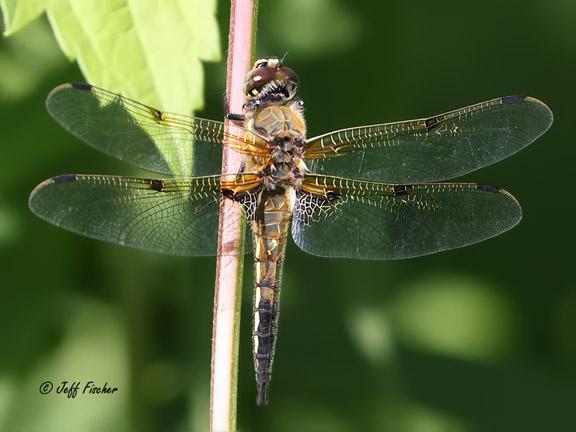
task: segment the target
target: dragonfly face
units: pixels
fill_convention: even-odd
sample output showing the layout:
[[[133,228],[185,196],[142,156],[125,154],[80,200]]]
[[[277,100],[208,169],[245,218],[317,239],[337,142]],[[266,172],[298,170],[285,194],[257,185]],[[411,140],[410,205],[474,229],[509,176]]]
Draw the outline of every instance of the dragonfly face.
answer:
[[[254,104],[263,99],[278,98],[279,101],[285,102],[291,100],[296,94],[298,83],[298,78],[295,72],[291,69],[283,66],[278,59],[260,59],[254,63],[253,69],[246,75],[244,82],[244,93],[249,104]]]
[[[552,124],[552,113],[545,104],[531,97],[506,96],[426,118],[342,129],[307,139],[301,100],[297,96],[298,78],[276,58],[258,60],[243,82],[246,99],[243,124],[226,126],[221,122],[162,112],[108,91],[85,84],[65,84],[51,91],[46,105],[53,117],[74,135],[99,150],[161,176],[143,178],[79,174],[58,176],[41,183],[30,195],[30,208],[39,216],[59,226],[87,236],[150,251],[185,256],[216,255],[219,201],[225,199],[237,202],[250,226],[256,286],[253,343],[259,405],[266,404],[277,332],[281,271],[289,235],[303,251],[319,256],[370,259],[395,259],[419,256],[475,243],[502,233],[521,220],[521,208],[511,194],[495,186],[474,183],[442,182],[504,159],[528,145],[545,132]],[[238,173],[219,173],[222,145],[246,156],[244,168]]]

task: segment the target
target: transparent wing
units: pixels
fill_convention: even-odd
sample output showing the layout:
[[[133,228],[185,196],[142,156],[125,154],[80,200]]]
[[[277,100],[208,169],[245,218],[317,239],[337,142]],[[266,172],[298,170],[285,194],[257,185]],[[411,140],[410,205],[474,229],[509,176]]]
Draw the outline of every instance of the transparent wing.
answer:
[[[218,218],[221,193],[220,176],[199,177],[186,180],[162,180],[98,175],[63,175],[45,181],[35,188],[30,197],[29,206],[35,214],[58,226],[86,236],[139,249],[173,255],[192,256],[208,256],[217,254]],[[238,223],[229,219],[228,223]],[[252,249],[247,245],[247,252]]]
[[[325,176],[307,175],[294,210],[292,233],[296,244],[304,251],[318,256],[369,259],[394,259],[418,256],[469,245],[497,235],[511,228],[520,221],[522,212],[519,203],[507,192],[494,186],[464,183],[449,183],[398,185],[361,181]]]
[[[309,158],[308,165],[312,172],[341,176],[398,183],[439,181],[459,176],[503,159],[522,149],[543,134],[551,125],[553,118],[552,112],[545,104],[534,98],[521,96],[506,96],[428,118],[345,129],[308,139],[303,157]]]
[[[199,176],[217,173],[221,171],[221,152],[223,143],[237,151],[257,155],[266,153],[266,143],[258,136],[238,126],[230,126],[227,130],[222,122],[163,112],[119,95],[87,84],[63,84],[52,91],[47,98],[46,105],[49,112],[64,128],[91,146],[110,155],[144,169],[159,173],[180,176]]]

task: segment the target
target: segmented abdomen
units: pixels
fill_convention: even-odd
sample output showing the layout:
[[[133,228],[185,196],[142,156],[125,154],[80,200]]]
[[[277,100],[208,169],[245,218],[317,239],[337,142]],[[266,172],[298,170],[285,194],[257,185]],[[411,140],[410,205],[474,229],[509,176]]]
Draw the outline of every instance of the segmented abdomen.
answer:
[[[285,253],[286,242],[289,230],[291,215],[291,206],[288,194],[268,194],[264,193],[262,204],[252,224],[254,239],[255,273],[254,321],[253,334],[254,360],[258,392],[257,405],[265,405],[268,401],[268,386],[270,381],[276,340],[282,267]]]

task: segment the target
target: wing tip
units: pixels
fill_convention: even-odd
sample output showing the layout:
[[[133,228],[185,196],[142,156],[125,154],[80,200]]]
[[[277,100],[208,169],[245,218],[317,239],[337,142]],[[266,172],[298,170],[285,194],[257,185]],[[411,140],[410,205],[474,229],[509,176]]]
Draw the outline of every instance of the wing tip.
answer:
[[[54,88],[49,92],[45,102],[45,106],[48,111],[53,117],[57,119],[55,108],[58,104],[57,96],[62,93],[68,90],[73,89],[84,91],[92,91],[93,87],[92,85],[85,83],[64,83],[59,85]]]
[[[518,213],[518,217],[515,223],[512,224],[508,229],[512,228],[519,223],[522,217],[522,209],[521,205],[517,199],[509,192],[505,189],[495,185],[482,183],[477,183],[476,186],[477,189],[485,192],[498,194],[508,199],[516,206]]]
[[[529,103],[538,107],[545,111],[549,119],[549,124],[552,124],[553,118],[553,113],[548,105],[542,101],[534,97],[529,96],[513,95],[503,96],[500,99],[502,104],[515,103]]]
[[[78,180],[77,175],[73,174],[66,174],[57,176],[47,179],[40,183],[34,188],[30,194],[28,202],[30,208],[34,211],[33,202],[38,192],[48,186],[55,184],[70,183],[74,182]]]
[[[36,215],[40,217],[42,217],[42,215],[37,212],[36,209],[36,204],[35,206],[37,196],[39,192],[40,191],[46,187],[52,184],[53,184],[53,182],[52,178],[45,180],[40,183],[34,187],[29,196],[28,201],[28,206],[32,212]]]
[[[552,111],[548,105],[542,101],[536,98],[532,97],[526,97],[526,101],[530,102],[535,105],[542,109],[546,114],[547,118],[546,125],[546,127],[542,134],[548,130],[552,124],[554,119],[554,115]]]
[[[57,86],[50,91],[47,97],[46,102],[47,106],[53,96],[63,91],[72,87],[73,86],[69,83],[64,83]]]
[[[534,135],[532,140],[527,143],[528,145],[544,134],[551,126],[554,120],[554,116],[552,111],[546,103],[536,98],[529,96],[510,95],[512,96],[502,96],[500,100],[502,104],[522,104],[538,112],[536,117],[533,118],[534,122],[533,123]]]
[[[475,184],[477,189],[482,191],[491,193],[502,194],[513,199],[513,200],[517,202],[517,201],[513,195],[505,189],[499,186],[493,184],[485,183],[477,183]]]
[[[50,91],[48,95],[47,100],[49,100],[52,96],[65,90],[71,89],[75,89],[85,91],[91,91],[93,87],[91,84],[85,83],[78,83],[74,82],[76,83],[64,83],[57,86]]]

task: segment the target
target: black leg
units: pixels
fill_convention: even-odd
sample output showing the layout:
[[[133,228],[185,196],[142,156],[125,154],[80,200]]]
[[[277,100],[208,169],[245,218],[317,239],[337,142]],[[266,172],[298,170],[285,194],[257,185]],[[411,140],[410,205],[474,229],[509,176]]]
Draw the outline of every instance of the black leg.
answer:
[[[223,102],[224,110],[224,117],[229,120],[236,121],[245,121],[245,115],[243,114],[231,113],[229,108],[228,101],[228,100],[225,94],[224,97],[224,104]]]
[[[227,113],[225,117],[226,117],[226,119],[234,121],[245,121],[245,115],[243,114]]]

